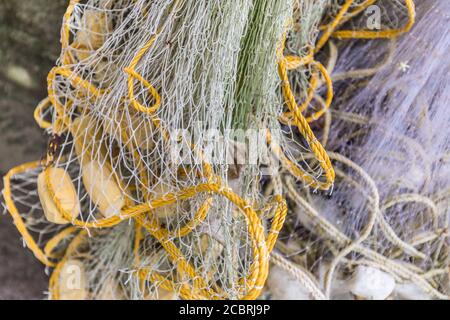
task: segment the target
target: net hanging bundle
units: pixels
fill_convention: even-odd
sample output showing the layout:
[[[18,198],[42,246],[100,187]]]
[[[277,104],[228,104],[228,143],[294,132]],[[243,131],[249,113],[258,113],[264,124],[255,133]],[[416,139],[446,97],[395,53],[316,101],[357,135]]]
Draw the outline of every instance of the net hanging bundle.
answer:
[[[45,159],[13,168],[5,178],[4,202],[25,242],[39,260],[53,270],[49,283],[51,299],[220,299],[299,298],[303,292],[307,298],[334,298],[333,287],[349,272],[353,272],[353,295],[365,296],[355,292],[359,273],[371,271],[392,277],[395,285],[414,285],[436,299],[447,297],[442,287],[446,260],[448,214],[440,214],[442,202],[427,201],[421,190],[397,195],[393,190],[403,190],[396,181],[374,182],[372,176],[384,176],[359,158],[349,159],[366,148],[371,152],[376,129],[362,134],[361,149],[346,153],[326,151],[325,146],[341,151],[341,135],[349,132],[348,122],[367,119],[375,123],[384,121],[382,111],[366,114],[350,107],[336,115],[337,120],[331,124],[332,102],[340,106],[333,83],[334,69],[340,66],[334,55],[347,42],[340,39],[392,39],[409,31],[416,17],[413,1],[251,0],[224,1],[215,0],[72,0],[67,8],[61,32],[62,51],[56,67],[48,74],[48,97],[35,109],[36,122],[52,136]],[[354,192],[355,187],[360,193],[353,204],[372,210],[338,223],[340,213],[325,209],[335,204],[323,203],[329,193],[334,200]],[[256,163],[237,163],[236,156],[248,157],[245,137],[233,135],[234,129],[259,129],[265,148],[256,151]],[[361,15],[374,4],[383,11],[381,30],[365,30]],[[414,226],[430,212],[435,218],[410,229],[418,232],[407,235],[395,215],[400,204],[411,210],[407,221]],[[281,270],[294,279],[296,288],[284,293],[276,286],[290,279]],[[401,239],[420,236],[436,238],[416,245]],[[282,166],[267,178],[263,171],[278,161]],[[381,151],[379,157],[390,158],[395,146]],[[411,256],[428,263],[406,263]],[[363,77],[372,77],[381,67],[365,73]],[[431,242],[429,251],[416,248]],[[387,211],[393,222],[382,217]],[[387,195],[395,196],[383,204]]]

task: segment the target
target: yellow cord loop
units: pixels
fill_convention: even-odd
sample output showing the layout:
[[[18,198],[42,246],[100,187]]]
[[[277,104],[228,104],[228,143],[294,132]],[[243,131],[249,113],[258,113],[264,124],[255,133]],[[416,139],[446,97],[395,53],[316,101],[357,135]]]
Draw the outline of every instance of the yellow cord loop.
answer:
[[[353,4],[354,0],[347,0],[341,8],[334,20],[323,30],[323,33],[321,37],[317,43],[315,49],[315,53],[319,52],[325,45],[334,32],[334,31],[350,8],[351,5]]]
[[[36,258],[40,261],[45,265],[50,267],[54,267],[55,263],[51,261],[47,255],[41,250],[31,235],[27,230],[26,225],[21,216],[14,202],[12,197],[11,186],[11,181],[14,177],[16,175],[37,167],[41,165],[41,161],[37,161],[24,164],[10,170],[3,178],[4,182],[4,190],[3,195],[5,202],[7,208],[13,219],[15,226],[22,236],[24,241],[28,248],[32,251]]]
[[[313,121],[325,113],[331,104],[333,97],[333,89],[331,80],[323,65],[309,57],[305,59],[289,56],[287,58],[282,54],[285,47],[286,36],[285,34],[280,50],[280,60],[278,66],[279,74],[281,81],[282,90],[286,105],[289,110],[292,117],[292,122],[298,129],[300,133],[305,139],[311,149],[324,173],[326,181],[322,182],[291,161],[284,153],[280,146],[274,141],[269,130],[267,133],[267,141],[271,146],[274,153],[291,174],[303,181],[308,185],[314,188],[325,190],[330,189],[334,182],[335,176],[334,170],[325,149],[315,136],[308,123],[308,120]],[[302,110],[306,108],[306,103],[309,104],[308,99],[302,107],[298,106],[289,81],[288,70],[302,65],[302,61],[309,62],[319,69],[325,79],[328,88],[326,106],[323,110],[318,111],[307,119],[302,114]],[[309,96],[313,97],[310,92]]]
[[[51,107],[52,107],[52,105],[49,98],[47,97],[39,103],[34,112],[34,118],[36,122],[39,126],[42,129],[46,130],[52,127],[52,123],[47,121],[43,119],[43,112],[47,109]]]
[[[339,21],[338,26],[348,21],[354,17],[358,15],[370,6],[374,4],[374,3],[379,0],[366,0],[366,2],[359,4],[354,10],[350,11]],[[324,25],[319,27],[320,30],[326,30],[330,25],[329,23],[328,25]]]
[[[402,29],[397,29],[378,31],[360,31],[344,30],[336,31],[336,28],[361,12],[377,1],[375,0],[369,0],[361,4],[351,12],[349,12],[350,7],[354,4],[354,0],[346,0],[333,21],[327,25],[321,27],[323,32],[314,49],[304,57],[300,57],[291,55],[283,56],[287,34],[284,35],[280,52],[279,71],[284,99],[289,111],[283,113],[279,120],[282,123],[290,126],[295,125],[301,134],[306,140],[319,163],[324,173],[326,180],[325,182],[321,182],[294,163],[285,155],[280,146],[273,142],[270,132],[267,133],[267,139],[270,144],[272,141],[272,149],[275,154],[290,173],[299,179],[305,181],[310,187],[327,190],[332,186],[335,178],[335,174],[328,155],[320,142],[317,140],[308,123],[314,122],[325,114],[330,107],[333,100],[333,86],[331,78],[326,69],[320,62],[314,60],[314,53],[319,52],[331,37],[343,38],[366,39],[372,39],[393,38],[409,31],[414,24],[415,20],[415,8],[413,0],[404,0],[408,11],[408,22]],[[322,109],[305,118],[302,114],[312,102],[317,86],[317,76],[313,71],[310,81],[308,90],[305,101],[299,106],[297,103],[289,82],[288,71],[296,69],[308,65],[315,67],[321,74],[325,82],[327,89],[327,96]]]

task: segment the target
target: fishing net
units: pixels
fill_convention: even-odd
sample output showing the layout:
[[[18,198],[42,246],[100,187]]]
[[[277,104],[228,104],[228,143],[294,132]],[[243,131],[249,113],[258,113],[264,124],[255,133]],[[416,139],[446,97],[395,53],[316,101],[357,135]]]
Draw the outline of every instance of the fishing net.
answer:
[[[448,38],[440,30],[445,16],[434,16],[432,12],[448,12],[448,3],[438,2],[419,5],[418,25],[407,37],[395,40],[330,44],[328,60],[336,98],[328,117],[322,120],[322,140],[334,165],[336,176],[332,194],[328,195],[301,189],[289,175],[285,177],[285,188],[292,207],[277,247],[283,254],[273,260],[278,266],[291,271],[292,277],[311,289],[298,292],[275,291],[282,298],[309,298],[314,289],[317,295],[323,288],[326,298],[347,299],[355,297],[374,299],[417,299],[448,298],[448,192],[448,175],[445,158],[448,151],[448,139],[443,124],[449,120],[445,110],[447,64],[441,61],[448,46]],[[272,282],[280,281],[280,272],[275,271]],[[439,37],[431,36],[432,31],[440,33]]]
[[[52,269],[49,286],[51,299],[178,299],[337,298],[336,290],[372,299],[345,287],[350,282],[356,288],[367,269],[393,278],[397,287],[411,285],[434,297],[443,298],[447,264],[448,190],[448,180],[444,176],[448,160],[446,134],[426,130],[435,117],[446,124],[444,79],[447,69],[423,63],[406,40],[394,49],[394,40],[388,45],[380,39],[392,39],[408,31],[416,19],[413,1],[247,0],[228,1],[212,0],[72,0],[65,14],[61,34],[62,51],[56,67],[48,74],[48,97],[35,110],[35,120],[51,137],[45,159],[13,168],[5,178],[4,200],[23,239],[39,260]],[[414,61],[428,75],[439,71],[439,76],[422,80],[426,93],[403,91],[396,86],[406,79],[400,74],[381,67],[406,55],[412,69]],[[414,39],[429,39],[429,28],[426,34],[413,34]],[[439,49],[446,52],[445,31]],[[374,67],[364,69],[360,64],[375,62]],[[291,289],[279,289],[288,282]]]

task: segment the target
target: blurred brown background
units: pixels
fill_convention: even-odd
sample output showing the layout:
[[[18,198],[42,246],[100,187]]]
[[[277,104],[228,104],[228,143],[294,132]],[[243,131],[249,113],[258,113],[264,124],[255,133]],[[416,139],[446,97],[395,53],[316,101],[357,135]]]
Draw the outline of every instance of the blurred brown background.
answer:
[[[11,168],[24,162],[39,159],[45,151],[46,137],[33,120],[33,110],[37,103],[46,96],[46,75],[58,57],[60,48],[59,41],[59,31],[65,7],[70,0],[0,0],[0,175],[2,176]],[[45,274],[43,266],[37,261],[29,250],[23,248],[22,241],[12,222],[11,216],[3,210],[4,214],[0,214],[0,299],[44,299],[47,286],[48,278]],[[1,180],[0,189],[4,188]]]

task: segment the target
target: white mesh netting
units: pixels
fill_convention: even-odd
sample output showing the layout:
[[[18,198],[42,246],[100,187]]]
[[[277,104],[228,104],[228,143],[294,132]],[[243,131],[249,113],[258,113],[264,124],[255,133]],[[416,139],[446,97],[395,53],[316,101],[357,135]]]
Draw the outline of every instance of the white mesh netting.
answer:
[[[413,32],[406,35],[416,18],[413,1],[211,0],[72,0],[63,19],[61,57],[48,76],[49,97],[36,108],[35,119],[52,136],[45,160],[14,168],[5,179],[4,201],[26,243],[41,262],[54,269],[49,283],[52,299],[200,299],[401,298],[446,298],[448,293],[448,220],[449,176],[447,91],[449,64],[443,65],[441,55],[448,50],[449,40],[438,12],[449,12],[445,0],[419,5],[419,22]],[[442,29],[439,35],[430,32]]]

